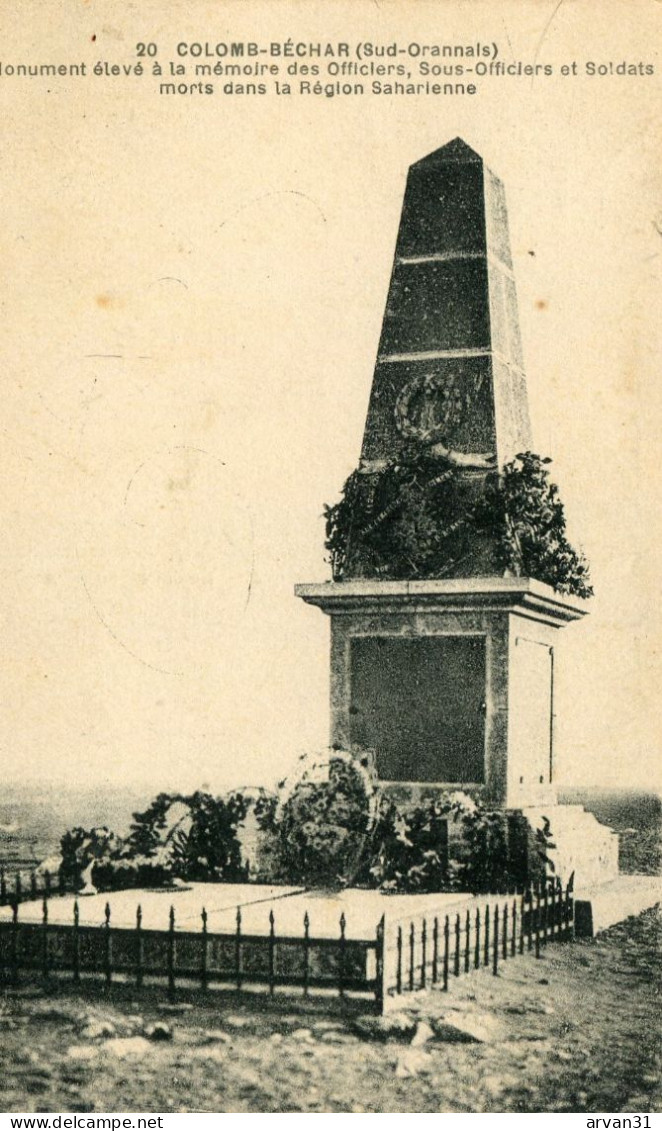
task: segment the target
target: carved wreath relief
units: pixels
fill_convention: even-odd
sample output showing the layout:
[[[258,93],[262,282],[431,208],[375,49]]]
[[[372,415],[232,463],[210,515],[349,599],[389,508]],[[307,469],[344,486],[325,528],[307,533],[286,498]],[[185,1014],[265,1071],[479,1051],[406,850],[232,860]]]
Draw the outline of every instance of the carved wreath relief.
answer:
[[[395,420],[397,428],[403,438],[420,442],[432,455],[442,457],[457,466],[480,469],[493,467],[495,463],[495,452],[465,452],[452,447],[453,438],[469,419],[472,411],[476,411],[476,403],[479,399],[485,379],[481,374],[473,381],[454,373],[444,375],[427,373],[408,381],[400,392],[395,405]]]

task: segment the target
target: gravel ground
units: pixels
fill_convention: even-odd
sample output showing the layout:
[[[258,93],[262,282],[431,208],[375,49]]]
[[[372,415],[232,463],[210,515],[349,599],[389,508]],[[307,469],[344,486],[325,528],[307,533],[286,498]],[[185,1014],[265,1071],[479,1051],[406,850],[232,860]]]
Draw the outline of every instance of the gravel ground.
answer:
[[[223,997],[201,1006],[183,1002],[171,1007],[146,991],[144,996],[58,993],[48,995],[37,989],[7,990],[0,998],[0,1097],[4,1111],[18,1112],[430,1112],[651,1112],[660,1110],[660,913],[652,910],[610,929],[596,940],[549,946],[539,961],[529,954],[502,965],[498,979],[485,970],[460,978],[446,995],[438,991],[401,998],[386,1020],[318,1012],[294,1012],[293,1003],[265,1011],[259,998],[246,1002]]]

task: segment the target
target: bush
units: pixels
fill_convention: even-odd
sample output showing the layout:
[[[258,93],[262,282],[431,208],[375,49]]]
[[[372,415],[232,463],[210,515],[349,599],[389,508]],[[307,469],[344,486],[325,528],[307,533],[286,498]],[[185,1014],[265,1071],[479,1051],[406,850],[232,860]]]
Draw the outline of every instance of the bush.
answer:
[[[184,800],[181,794],[160,793],[150,804],[145,811],[133,814],[133,819],[126,845],[128,856],[153,856],[163,843],[165,830],[167,826],[167,812],[175,803]]]
[[[565,514],[557,486],[550,481],[547,466],[551,461],[525,451],[504,467],[503,474],[489,484],[477,514],[494,523],[497,529],[500,559],[505,568],[518,575],[524,575],[545,582],[561,593],[574,594],[586,599],[594,593],[589,583],[589,568],[583,554],[575,550],[567,539]]]
[[[463,816],[463,858],[461,870],[463,889],[475,892],[497,892],[513,888],[524,883],[526,878],[523,874],[519,875],[510,854],[507,819],[503,812],[486,810],[478,806],[474,811]]]
[[[448,821],[457,821],[473,803],[461,794],[440,796],[424,804],[401,810],[389,800],[383,800],[369,855],[364,864],[363,877],[365,883],[390,892],[425,892],[458,890],[460,878],[456,864],[449,858],[448,841]]]
[[[200,791],[189,795],[160,793],[144,812],[135,814],[125,853],[126,858],[150,860],[158,857],[159,866],[166,868],[172,876],[188,881],[206,882],[215,881],[236,882],[247,878],[238,837],[238,827],[245,818],[248,806],[247,802],[241,793],[233,793],[224,798]],[[168,813],[176,806],[183,806],[186,814],[168,828]]]
[[[101,891],[121,890],[140,887],[153,888],[169,887],[174,878],[173,870],[170,861],[160,860],[156,856],[148,857],[144,856],[126,857],[119,856],[102,860],[95,864],[92,871],[92,882]]]
[[[62,861],[60,869],[60,878],[65,886],[77,889],[83,885],[83,873],[95,862],[105,861],[122,850],[122,841],[106,827],[99,827],[87,830],[81,827],[76,827],[62,835],[60,846]]]
[[[245,818],[248,806],[241,793],[233,793],[224,798],[215,798],[206,793],[197,792],[186,799],[191,811],[192,824],[187,837],[175,848],[174,869],[176,874],[187,881],[211,881],[238,882],[247,879],[247,869],[243,862],[238,827]]]
[[[143,813],[135,813],[128,838],[124,842],[106,828],[88,830],[78,827],[64,834],[61,841],[63,882],[80,888],[84,871],[92,865],[91,878],[93,884],[103,890],[137,887],[163,887],[178,878],[187,881],[216,881],[235,882],[247,879],[247,869],[243,862],[238,827],[246,816],[248,802],[241,793],[233,793],[224,798],[215,798],[209,794],[199,791],[191,795],[160,793]],[[175,806],[182,806],[185,813],[168,827],[168,817]]]

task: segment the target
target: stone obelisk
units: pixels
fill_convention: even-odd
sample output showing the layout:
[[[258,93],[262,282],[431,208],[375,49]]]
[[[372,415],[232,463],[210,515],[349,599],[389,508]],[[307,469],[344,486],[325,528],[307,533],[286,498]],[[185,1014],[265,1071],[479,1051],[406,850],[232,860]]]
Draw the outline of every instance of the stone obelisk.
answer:
[[[475,152],[458,138],[413,165],[409,172],[362,448],[361,465],[366,472],[382,467],[404,439],[422,444],[429,452],[467,471],[483,471],[496,468],[532,446],[513,271],[503,186]]]

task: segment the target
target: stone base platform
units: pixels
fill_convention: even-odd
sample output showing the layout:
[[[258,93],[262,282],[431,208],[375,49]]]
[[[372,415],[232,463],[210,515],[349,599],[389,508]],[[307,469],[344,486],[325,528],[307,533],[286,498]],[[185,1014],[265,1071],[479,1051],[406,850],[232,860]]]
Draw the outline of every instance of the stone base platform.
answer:
[[[610,828],[598,822],[595,816],[580,805],[567,805],[557,804],[538,808],[529,807],[519,810],[528,820],[532,828],[542,830],[548,820],[550,830],[550,846],[547,853],[554,865],[554,874],[560,877],[564,884],[575,874],[575,890],[607,883],[616,879],[619,875],[618,864],[619,836]]]
[[[648,875],[627,875],[623,874],[608,882],[593,886],[581,885],[577,891],[575,907],[576,933],[578,937],[592,937],[611,926],[658,904],[662,897],[662,878]]]

